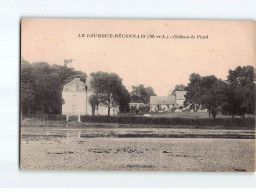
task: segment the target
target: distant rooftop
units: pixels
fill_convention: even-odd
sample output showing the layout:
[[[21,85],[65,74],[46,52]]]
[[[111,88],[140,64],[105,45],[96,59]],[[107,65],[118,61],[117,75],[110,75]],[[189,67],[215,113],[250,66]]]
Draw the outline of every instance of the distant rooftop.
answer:
[[[173,92],[173,90],[170,90],[168,94],[168,96],[171,96]]]
[[[64,85],[67,86],[76,85],[80,86],[84,86],[86,84],[79,79],[81,78],[76,78],[66,84]]]
[[[174,104],[175,100],[175,97],[173,96],[151,96],[150,99],[150,104],[153,105],[169,105]]]
[[[187,92],[188,91],[177,91],[175,92],[176,100],[185,100],[186,99],[185,96]]]

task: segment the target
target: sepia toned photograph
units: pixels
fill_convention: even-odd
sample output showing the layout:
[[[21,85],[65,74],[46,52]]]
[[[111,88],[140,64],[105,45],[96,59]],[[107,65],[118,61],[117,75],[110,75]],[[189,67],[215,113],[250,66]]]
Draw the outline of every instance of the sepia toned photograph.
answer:
[[[44,19],[26,18],[21,20],[20,104],[20,168],[26,170],[73,170],[96,171],[168,171],[191,172],[255,172],[255,89],[256,43],[256,23],[252,21],[167,20],[83,19]]]

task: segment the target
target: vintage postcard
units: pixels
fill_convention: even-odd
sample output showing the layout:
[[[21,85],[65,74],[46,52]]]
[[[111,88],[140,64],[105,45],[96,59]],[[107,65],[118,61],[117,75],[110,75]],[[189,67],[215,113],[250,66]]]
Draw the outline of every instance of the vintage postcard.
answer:
[[[252,21],[149,20],[95,19],[38,19],[29,18],[21,20],[20,110],[20,169],[60,170],[167,171],[226,172],[253,172],[255,168],[255,77],[256,55],[256,23]]]

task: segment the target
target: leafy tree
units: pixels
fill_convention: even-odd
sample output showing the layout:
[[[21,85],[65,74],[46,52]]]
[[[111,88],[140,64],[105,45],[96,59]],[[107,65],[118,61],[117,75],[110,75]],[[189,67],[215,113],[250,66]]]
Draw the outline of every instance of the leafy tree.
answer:
[[[202,95],[201,93],[200,101],[203,107],[207,108],[209,113],[209,116],[213,116],[212,117],[214,120],[217,114],[220,110],[222,104],[226,97],[224,91],[225,83],[221,80],[216,78],[216,77],[212,75],[210,76],[202,77],[201,84],[201,89]]]
[[[34,81],[35,79],[33,73],[33,68],[29,62],[24,60],[22,57],[21,62],[21,79],[20,88],[21,93],[20,94],[21,112],[23,112],[20,114],[29,114],[34,111],[33,110],[34,105],[35,101],[34,85]]]
[[[173,91],[172,92],[173,95],[176,91],[186,91],[187,89],[187,87],[185,85],[181,84],[180,85],[176,85]]]
[[[70,65],[73,61],[73,59],[68,59],[70,60],[65,59],[64,62],[64,67],[67,67],[69,63]]]
[[[94,93],[94,101],[99,103],[97,104],[105,106],[108,108],[108,117],[110,114],[110,109],[114,107],[121,106],[121,110],[123,110],[125,106],[127,106],[129,101],[128,100],[128,93],[126,89],[122,84],[122,80],[117,74],[98,71],[99,72],[93,73],[91,73],[92,80],[91,81],[91,87]]]
[[[92,115],[95,115],[95,111],[97,107],[98,109],[99,103],[97,94],[94,94],[89,97],[89,102],[92,108]]]
[[[45,62],[38,62],[30,64],[22,58],[21,61],[21,110],[23,114],[43,113],[50,114],[56,114],[61,113],[61,109],[63,102],[61,92],[62,94],[63,85],[76,77],[80,77],[84,82],[86,78],[86,74],[80,71],[77,71],[71,68],[65,66],[55,65],[50,65]]]
[[[135,103],[144,103],[148,104],[150,100],[150,96],[154,96],[156,95],[152,87],[146,87],[145,89],[144,85],[140,84],[142,85],[134,86],[132,86],[132,90],[130,94],[131,98],[131,101]]]
[[[234,92],[235,100],[232,105],[236,105],[236,106],[239,111],[239,113],[244,115],[245,113],[250,114],[254,114],[255,112],[255,85],[254,80],[255,82],[255,76],[254,67],[250,66],[239,66],[234,70],[229,70],[228,80],[227,80],[230,86],[230,87]]]
[[[187,87],[188,92],[186,95],[185,105],[190,105],[192,109],[198,110],[201,107],[207,108],[207,109],[209,113],[209,117],[215,118],[217,114],[220,110],[222,104],[225,99],[225,95],[223,90],[225,86],[225,83],[221,80],[217,79],[214,75],[202,77],[198,74],[193,73],[190,77],[190,82],[188,85],[188,89]]]
[[[202,106],[208,109],[210,115],[211,115],[214,119],[219,110],[224,114],[232,116],[232,119],[235,115],[254,114],[255,112],[255,83],[254,85],[255,77],[254,68],[251,66],[245,66],[243,67],[239,66],[234,70],[229,70],[229,73],[227,81],[223,81],[218,79],[214,76],[210,76],[202,77],[195,73],[190,76],[190,82],[188,85],[188,92],[186,96],[185,105],[191,105],[191,108],[197,109]]]
[[[129,112],[129,109],[130,95],[128,91],[124,85],[120,85],[119,87],[120,87],[117,91],[117,100],[119,107],[119,111],[123,113],[125,113]]]
[[[224,87],[223,88],[223,93],[225,96],[225,98],[222,103],[221,108],[221,113],[225,115],[231,115],[233,119],[236,115],[241,115],[241,110],[240,108],[241,102],[237,97],[234,91],[231,87],[229,83],[226,82]]]
[[[188,91],[186,95],[185,96],[186,99],[184,103],[186,107],[187,106],[190,105],[191,109],[197,110],[198,109],[202,106],[201,96],[202,92],[201,83],[202,77],[198,74],[194,73],[190,75],[190,83],[188,84],[187,91]]]

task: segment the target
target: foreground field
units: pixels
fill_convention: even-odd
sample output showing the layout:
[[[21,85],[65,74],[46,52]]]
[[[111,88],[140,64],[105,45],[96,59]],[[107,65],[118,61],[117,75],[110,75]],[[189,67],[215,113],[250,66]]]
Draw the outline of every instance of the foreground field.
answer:
[[[20,166],[24,169],[55,169],[100,170],[130,170],[143,171],[254,171],[254,155],[255,142],[252,131],[235,130],[227,133],[225,130],[215,133],[224,135],[218,139],[214,138],[171,138],[165,135],[177,134],[184,135],[209,134],[214,133],[209,130],[203,130],[196,132],[192,130],[175,130],[173,129],[168,131],[159,129],[144,130],[134,129],[105,130],[101,129],[95,130],[79,130],[53,129],[49,130],[37,128],[22,128],[21,135]],[[245,139],[226,139],[225,134],[231,134],[252,136]],[[163,135],[152,138],[152,134],[159,135]],[[117,136],[120,135],[133,135],[133,136]]]

